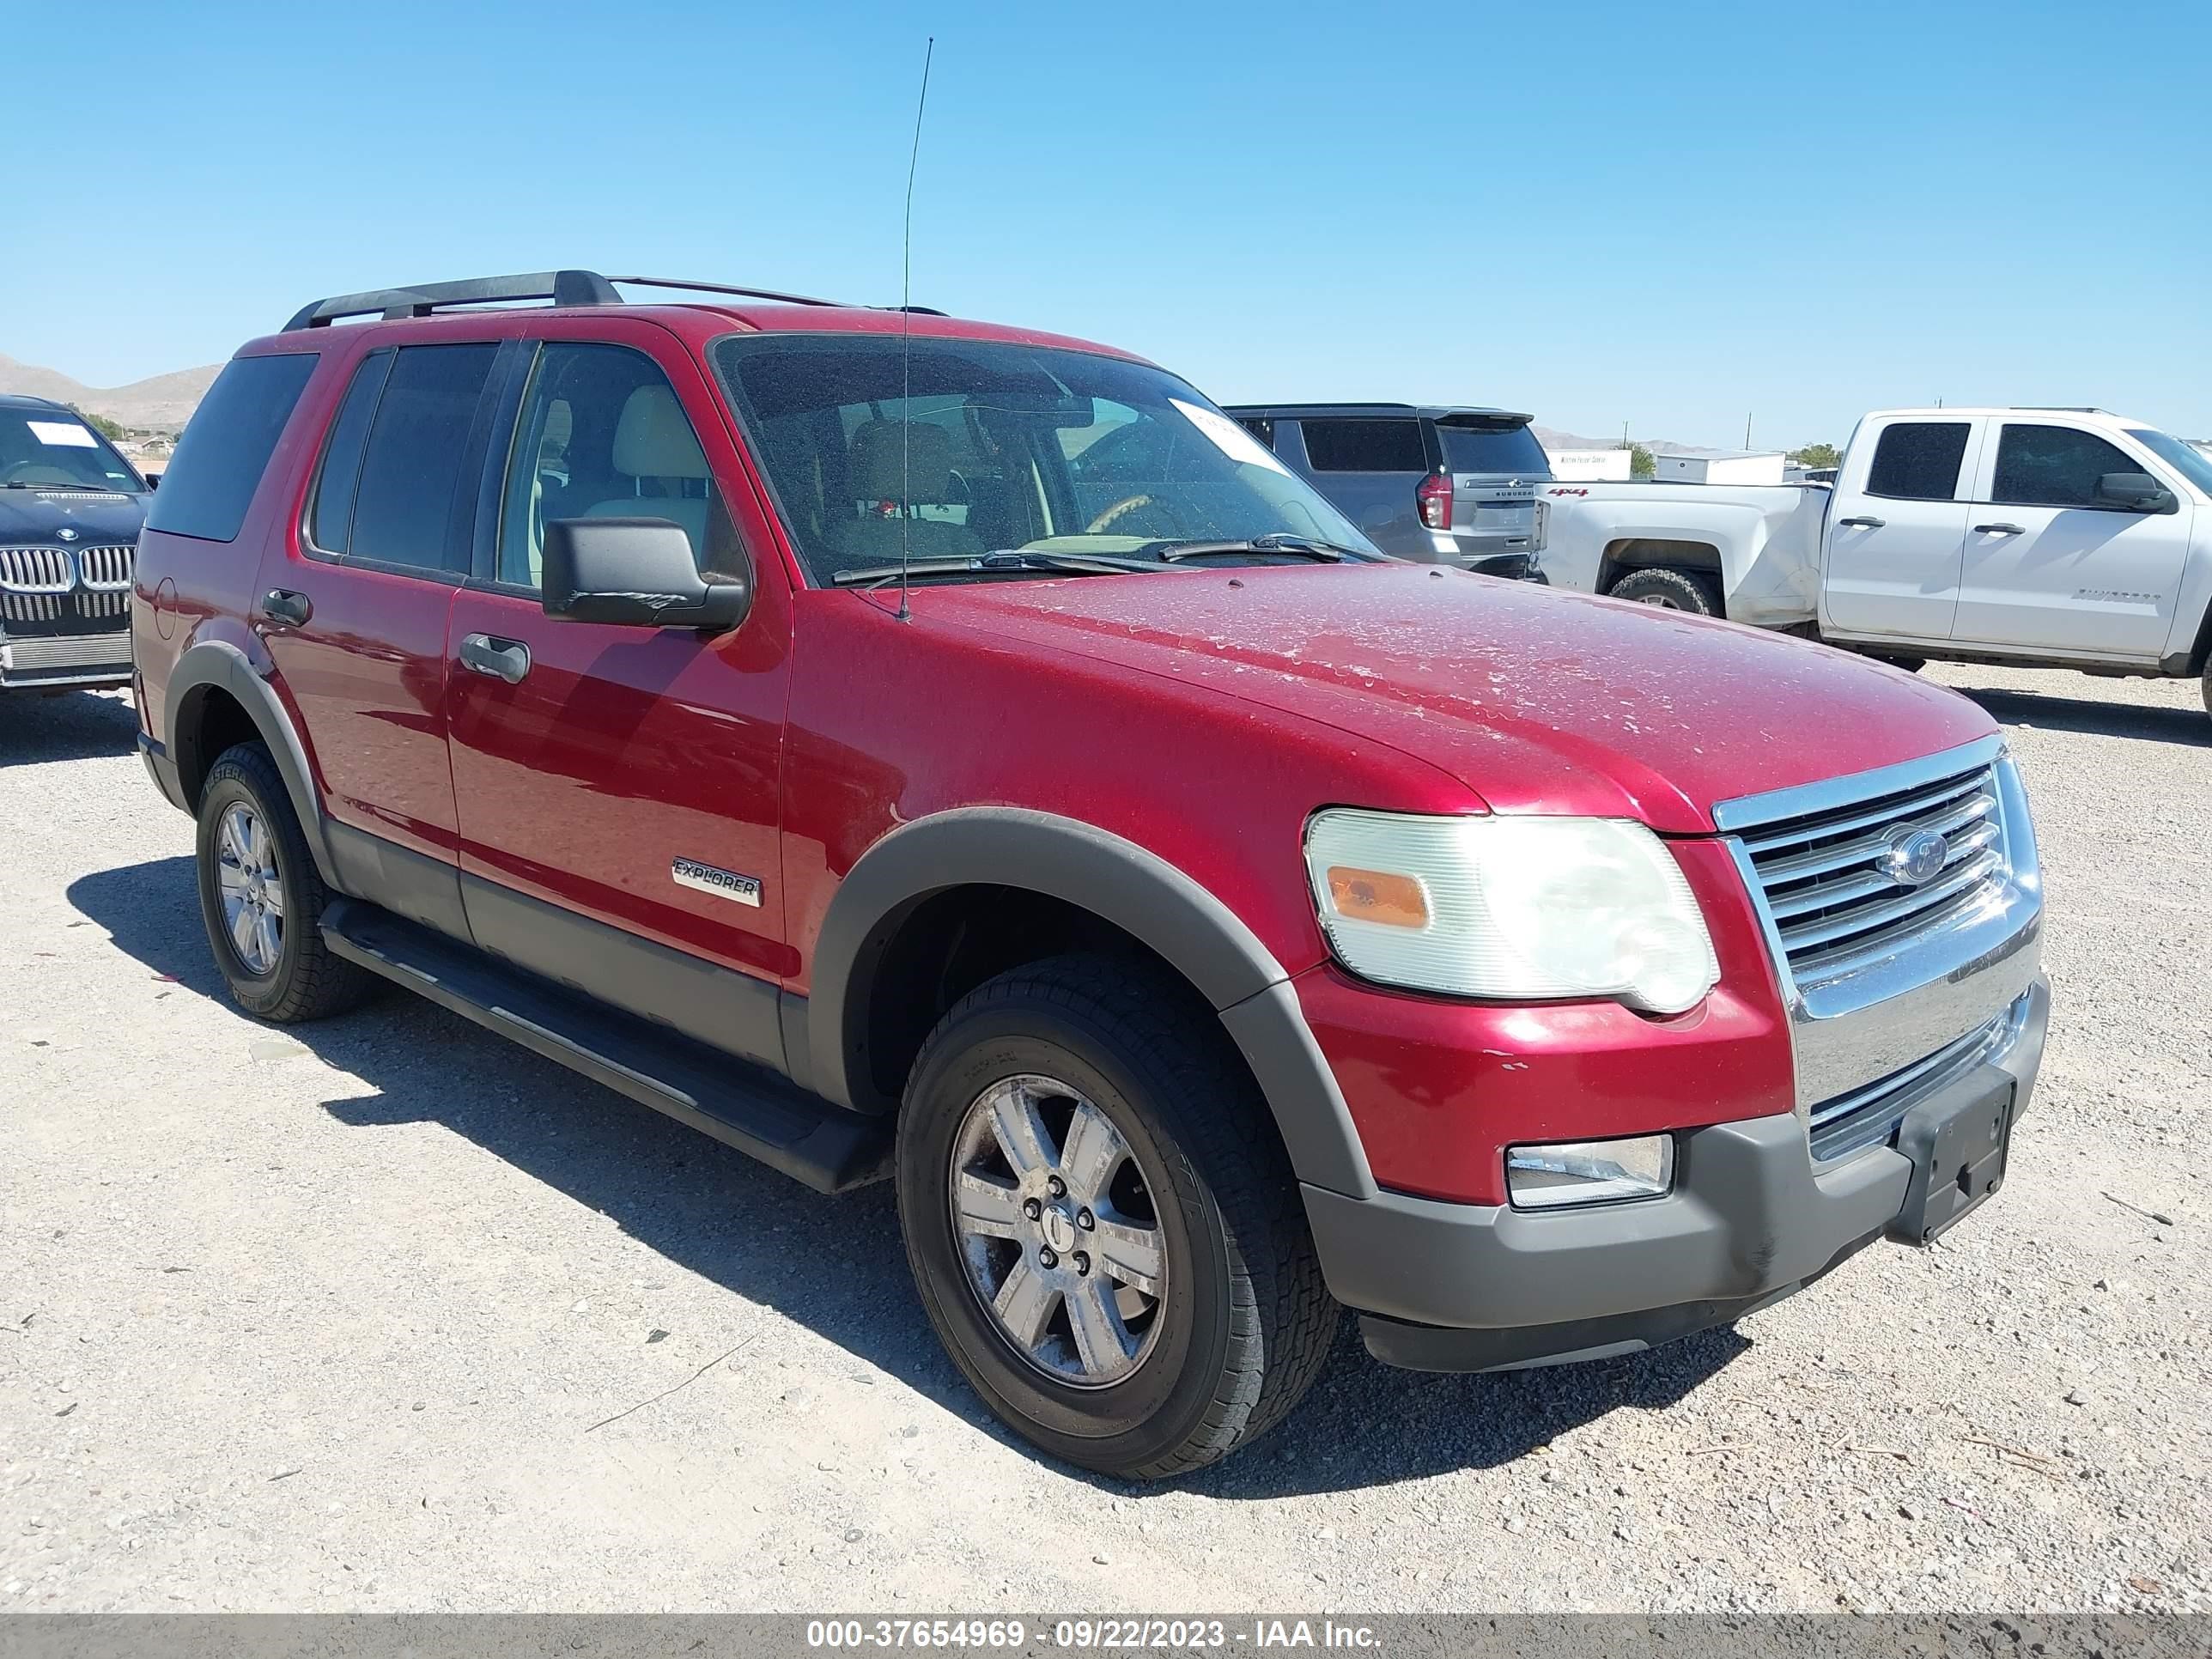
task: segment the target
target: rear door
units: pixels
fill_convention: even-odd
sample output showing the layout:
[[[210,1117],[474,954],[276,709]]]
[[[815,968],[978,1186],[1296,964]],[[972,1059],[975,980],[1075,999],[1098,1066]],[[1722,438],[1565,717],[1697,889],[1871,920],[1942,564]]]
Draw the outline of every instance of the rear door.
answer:
[[[329,817],[361,835],[333,837],[333,849],[367,896],[449,933],[464,933],[453,866],[458,829],[447,745],[445,700],[447,611],[469,557],[477,489],[491,416],[486,402],[501,345],[487,341],[410,344],[371,350],[356,365],[327,434],[293,546],[273,549],[260,571],[256,620],[322,779]],[[428,864],[384,856],[379,842],[422,855]]]
[[[1452,532],[1462,551],[1471,556],[1532,552],[1540,548],[1538,487],[1550,478],[1549,459],[1527,423],[1465,416],[1439,419],[1435,427],[1444,467],[1451,477],[1454,491]]]
[[[1416,491],[1431,468],[1421,422],[1415,418],[1279,418],[1275,424],[1275,452],[1306,475],[1324,496],[1372,539],[1382,551],[1398,556],[1433,559],[1437,555],[1432,535],[1419,521]]]
[[[1837,633],[1940,641],[1949,636],[1956,608],[1969,506],[1966,500],[1987,422],[1978,417],[1904,416],[1870,421],[1852,441],[1829,507],[1820,611],[1823,623]]]
[[[2101,499],[2098,488],[2107,473],[2148,473],[2185,502],[2188,495],[2148,456],[2124,450],[2109,437],[2076,427],[2032,418],[1999,422],[1980,473],[1968,524],[1955,640],[2149,660],[2160,657],[2169,636],[2189,544],[2191,511],[2142,514]]]

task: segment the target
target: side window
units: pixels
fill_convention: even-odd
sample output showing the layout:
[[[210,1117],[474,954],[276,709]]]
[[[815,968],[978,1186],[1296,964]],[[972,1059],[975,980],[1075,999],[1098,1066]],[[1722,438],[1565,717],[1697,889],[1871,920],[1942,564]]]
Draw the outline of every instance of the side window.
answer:
[[[507,472],[499,544],[499,580],[533,589],[541,584],[544,526],[553,521],[590,517],[647,517],[670,520],[685,529],[702,572],[736,574],[743,568],[733,526],[711,478],[703,449],[665,374],[649,356],[627,347],[556,341],[541,348],[519,416]]]
[[[1316,472],[1374,471],[1425,473],[1429,467],[1419,422],[1413,420],[1304,420],[1303,428],[1309,459]]]
[[[347,553],[363,454],[372,420],[392,363],[394,353],[386,349],[372,352],[358,367],[331,428],[309,510],[307,537],[313,546],[325,552],[342,556]]]
[[[226,543],[235,538],[269,461],[319,357],[315,353],[235,358],[222,371],[192,416],[147,514],[147,529]]]
[[[1903,422],[1887,426],[1881,434],[1869,471],[1866,493],[1896,499],[1947,501],[1955,499],[1970,429],[1967,422]]]
[[[1271,417],[1254,416],[1241,418],[1240,424],[1267,448],[1273,450],[1274,441],[1274,422]]]
[[[2102,475],[2113,472],[2142,473],[2144,466],[2100,437],[2075,428],[2043,425],[2005,423],[1997,450],[1992,500],[1998,504],[2101,507],[2112,505],[2100,499],[2097,491]]]
[[[454,549],[452,531],[456,488],[469,431],[498,349],[495,343],[404,347],[397,352],[375,408],[362,459],[346,551],[351,559],[430,570],[453,569],[465,553]]]

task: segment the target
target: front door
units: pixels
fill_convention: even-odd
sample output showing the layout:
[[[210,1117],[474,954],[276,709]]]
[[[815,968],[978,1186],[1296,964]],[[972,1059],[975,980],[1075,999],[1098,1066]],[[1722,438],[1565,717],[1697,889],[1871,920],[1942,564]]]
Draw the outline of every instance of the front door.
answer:
[[[2106,438],[2079,428],[2030,421],[2002,422],[1968,522],[1955,640],[2152,661],[2166,649],[2187,555],[2192,516],[2186,495],[2147,458],[2125,452]],[[2179,511],[2144,514],[2100,496],[2101,479],[2112,473],[2148,473],[2182,497]]]
[[[1969,504],[1965,500],[1984,423],[1977,418],[1895,418],[1855,436],[1829,507],[1820,606],[1823,625],[1838,634],[1938,641],[1948,638],[1956,606]]]
[[[514,425],[496,509],[480,547],[490,568],[456,596],[450,627],[450,743],[465,904],[477,943],[528,966],[726,1048],[781,1064],[774,985],[797,968],[786,940],[778,846],[778,793],[787,662],[788,592],[775,568],[757,573],[753,614],[726,635],[550,620],[538,597],[544,525],[562,519],[605,516],[666,518],[687,531],[702,569],[727,571],[767,545],[762,520],[703,377],[683,355],[654,356],[651,325],[607,324],[589,341],[549,337],[538,345]]]

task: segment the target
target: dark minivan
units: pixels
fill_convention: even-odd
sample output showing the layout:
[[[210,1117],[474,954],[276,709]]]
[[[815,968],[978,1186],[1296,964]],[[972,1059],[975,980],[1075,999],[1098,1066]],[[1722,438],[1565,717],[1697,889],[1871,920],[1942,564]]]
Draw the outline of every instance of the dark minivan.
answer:
[[[1542,580],[1537,557],[1543,545],[1543,510],[1536,488],[1552,478],[1548,460],[1523,414],[1488,408],[1358,403],[1234,406],[1224,410],[1350,519],[1387,555],[1415,562],[1453,564],[1486,574]]]

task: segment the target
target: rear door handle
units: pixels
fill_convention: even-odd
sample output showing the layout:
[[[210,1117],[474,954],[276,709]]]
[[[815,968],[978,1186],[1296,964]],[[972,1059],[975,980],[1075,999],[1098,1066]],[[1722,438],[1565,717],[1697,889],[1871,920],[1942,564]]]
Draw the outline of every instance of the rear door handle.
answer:
[[[1842,519],[1838,521],[1839,527],[1850,527],[1879,528],[1885,526],[1887,521],[1881,518],[1870,516],[1856,516]]]
[[[260,608],[264,617],[271,621],[292,627],[303,627],[309,622],[313,613],[312,603],[307,595],[290,590],[273,589],[265,593]]]
[[[464,635],[458,653],[462,665],[470,671],[513,684],[520,682],[530,672],[531,657],[527,645],[521,641],[479,633]]]
[[[1973,527],[1976,534],[2018,535],[2026,533],[2025,526],[2008,522],[1995,522],[1977,525]]]

